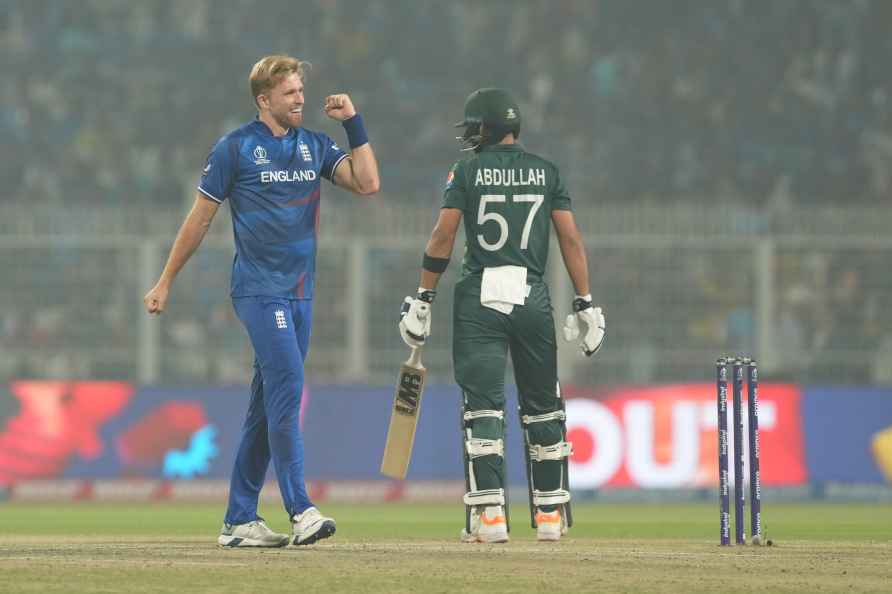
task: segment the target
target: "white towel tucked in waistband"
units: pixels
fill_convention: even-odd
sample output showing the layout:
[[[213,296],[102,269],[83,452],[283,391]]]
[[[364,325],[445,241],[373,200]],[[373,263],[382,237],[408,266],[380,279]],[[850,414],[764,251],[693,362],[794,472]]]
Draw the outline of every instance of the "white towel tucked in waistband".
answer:
[[[523,305],[529,292],[526,280],[527,276],[527,268],[520,266],[507,265],[505,266],[484,268],[482,277],[480,301],[482,305],[505,314],[510,314],[513,310],[514,305]]]

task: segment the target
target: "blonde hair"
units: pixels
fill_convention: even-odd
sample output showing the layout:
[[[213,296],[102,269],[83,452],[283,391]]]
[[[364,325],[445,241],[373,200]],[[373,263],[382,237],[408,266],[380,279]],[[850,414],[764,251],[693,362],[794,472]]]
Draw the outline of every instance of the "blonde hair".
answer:
[[[311,67],[308,63],[287,55],[282,54],[265,56],[253,65],[249,78],[251,93],[256,107],[257,103],[257,96],[265,94],[290,74],[297,73],[302,80],[304,80],[305,69]]]

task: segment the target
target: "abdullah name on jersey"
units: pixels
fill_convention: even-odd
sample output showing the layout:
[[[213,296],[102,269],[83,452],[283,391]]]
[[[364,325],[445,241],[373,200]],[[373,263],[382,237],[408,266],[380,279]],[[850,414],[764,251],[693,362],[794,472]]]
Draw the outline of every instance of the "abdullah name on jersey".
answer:
[[[571,210],[571,200],[561,181],[557,167],[545,159],[527,152],[518,144],[498,144],[482,147],[477,153],[456,163],[449,172],[442,207],[463,210],[467,245],[463,265],[463,275],[480,274],[485,267],[514,265],[527,267],[528,273],[541,278],[544,273],[548,254],[552,210]]]

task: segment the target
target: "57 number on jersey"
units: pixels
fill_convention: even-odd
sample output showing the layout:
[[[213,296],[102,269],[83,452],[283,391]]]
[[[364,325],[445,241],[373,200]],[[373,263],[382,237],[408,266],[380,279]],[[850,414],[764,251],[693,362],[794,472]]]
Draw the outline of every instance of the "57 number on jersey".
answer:
[[[488,242],[481,233],[476,236],[480,246],[487,251],[497,251],[503,247],[509,238],[509,225],[505,217],[497,212],[487,212],[487,206],[491,203],[506,203],[506,196],[502,194],[488,194],[480,196],[477,224],[482,227],[486,223],[491,221],[497,223],[500,230],[498,238],[494,243]],[[544,194],[518,194],[512,196],[512,203],[528,203],[532,205],[526,219],[521,236],[520,249],[527,249],[533,221],[544,200]]]

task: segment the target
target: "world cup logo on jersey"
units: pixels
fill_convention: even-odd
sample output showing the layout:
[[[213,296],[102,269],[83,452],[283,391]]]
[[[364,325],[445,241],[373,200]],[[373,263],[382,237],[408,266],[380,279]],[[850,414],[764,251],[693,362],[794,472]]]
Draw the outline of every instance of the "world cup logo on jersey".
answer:
[[[258,145],[254,148],[253,155],[255,160],[255,164],[258,165],[269,164],[270,162],[267,158],[267,152],[263,147]]]

